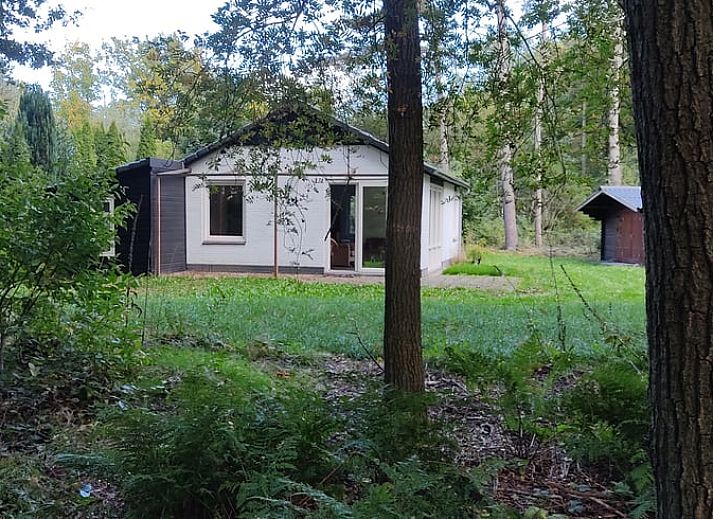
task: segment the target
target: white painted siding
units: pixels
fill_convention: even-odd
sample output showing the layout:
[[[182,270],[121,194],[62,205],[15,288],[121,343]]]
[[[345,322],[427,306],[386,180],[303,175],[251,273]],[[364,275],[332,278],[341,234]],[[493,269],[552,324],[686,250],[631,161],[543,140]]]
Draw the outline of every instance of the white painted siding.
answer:
[[[250,189],[250,178],[240,175],[235,166],[235,160],[224,160],[216,167],[213,153],[191,165],[192,173],[186,180],[186,204],[187,226],[186,231],[187,261],[188,265],[230,265],[268,267],[273,266],[273,203],[267,200],[264,194]],[[303,214],[292,209],[298,233],[286,232],[281,225],[278,234],[279,262],[281,266],[292,266],[326,268],[328,263],[328,245],[324,240],[329,227],[329,210],[328,186],[330,180],[345,181],[349,171],[354,178],[353,184],[363,180],[385,178],[388,170],[388,156],[373,147],[355,146],[328,150],[319,149],[309,152],[284,150],[281,155],[281,163],[287,165],[307,161],[314,163],[316,168],[308,170],[308,177],[302,180],[285,176],[279,178],[280,187],[290,184],[295,194],[306,198],[299,204]],[[244,224],[244,243],[236,244],[207,243],[207,214],[208,190],[205,183],[217,179],[225,179],[226,175],[237,181],[245,182],[246,196]]]
[[[443,227],[442,236],[443,242],[441,262],[445,265],[455,260],[459,255],[461,251],[461,236],[462,200],[454,185],[445,183],[443,194]]]
[[[216,168],[215,153],[191,164],[191,173],[186,180],[186,259],[188,265],[215,266],[271,267],[273,263],[273,203],[262,194],[250,189],[251,181],[236,170],[235,160],[223,160]],[[345,182],[349,174],[353,185],[378,183],[386,178],[388,171],[388,154],[369,146],[351,146],[329,150],[319,149],[309,152],[282,150],[281,160],[284,165],[308,160],[316,165],[304,180],[283,176],[279,178],[279,186],[284,187],[289,181],[295,193],[306,198],[301,204],[304,212],[296,218],[300,233],[285,233],[281,226],[278,237],[280,267],[296,266],[329,269],[329,243],[325,239],[330,223],[330,207],[328,187],[330,182]],[[208,194],[206,183],[213,179],[227,179],[244,182],[246,197],[244,212],[244,243],[210,243],[207,238]],[[424,174],[421,269],[436,270],[441,268],[441,264],[457,256],[460,244],[460,199],[456,197],[454,185],[446,183],[443,189],[441,245],[438,258],[429,261],[429,222],[430,178]],[[240,150],[247,156],[248,148]]]
[[[428,247],[429,233],[429,224],[430,198],[429,194],[430,190],[430,178],[428,175],[424,175],[423,185],[422,202],[421,235],[421,257],[420,264],[422,272],[430,270],[429,261],[429,251]]]
[[[455,186],[447,182],[442,186],[434,186],[433,190],[439,193],[438,202],[439,206],[435,206],[431,203],[436,201],[431,196],[432,187],[427,174],[424,181],[423,203],[424,207],[422,221],[422,247],[421,262],[422,268],[432,272],[438,271],[459,256],[461,247],[461,200]],[[430,235],[431,215],[434,210],[440,210],[440,239],[438,244],[433,244]]]

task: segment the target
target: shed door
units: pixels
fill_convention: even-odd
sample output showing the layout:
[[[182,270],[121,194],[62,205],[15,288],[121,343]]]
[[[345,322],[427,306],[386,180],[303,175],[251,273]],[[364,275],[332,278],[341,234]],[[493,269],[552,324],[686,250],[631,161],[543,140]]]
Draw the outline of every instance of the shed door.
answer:
[[[619,243],[616,256],[618,262],[639,264],[643,262],[644,258],[643,235],[643,221],[642,214],[629,211],[623,211],[620,216],[618,229],[619,239]]]
[[[602,261],[607,261],[612,262],[617,261],[617,252],[618,215],[614,214],[606,217],[602,222],[602,246],[601,257]]]

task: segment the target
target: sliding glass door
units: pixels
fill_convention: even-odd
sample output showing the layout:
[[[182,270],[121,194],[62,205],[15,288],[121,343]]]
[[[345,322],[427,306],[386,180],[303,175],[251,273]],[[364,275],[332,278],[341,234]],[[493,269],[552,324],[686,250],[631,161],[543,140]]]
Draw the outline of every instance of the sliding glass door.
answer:
[[[383,269],[385,265],[386,233],[386,211],[387,187],[383,186],[361,186],[361,233],[360,266],[361,270],[378,269]]]

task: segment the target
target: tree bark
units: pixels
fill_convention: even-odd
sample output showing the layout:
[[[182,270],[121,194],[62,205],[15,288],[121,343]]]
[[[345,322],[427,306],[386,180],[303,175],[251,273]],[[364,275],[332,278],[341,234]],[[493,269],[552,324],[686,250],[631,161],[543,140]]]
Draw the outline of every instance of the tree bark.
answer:
[[[652,458],[658,497],[658,517],[664,519],[691,518],[710,519],[713,515],[713,143],[713,9],[710,0],[627,0],[625,4],[630,45],[634,103],[645,216],[647,325],[650,359],[650,395],[653,407]]]
[[[501,134],[503,142],[497,154],[497,159],[502,200],[505,242],[505,250],[516,250],[518,245],[518,236],[516,206],[516,197],[514,185],[514,175],[512,165],[513,145],[509,130],[506,123]],[[498,49],[497,82],[499,90],[498,95],[507,99],[507,90],[510,77],[510,49],[506,27],[506,21],[504,0],[497,0],[496,5]],[[506,100],[505,113],[509,112],[509,106]]]
[[[425,390],[425,377],[422,356],[421,333],[420,272],[421,214],[423,191],[423,121],[417,0],[384,0],[388,86],[389,168],[387,225],[386,230],[384,360],[385,380],[393,389],[411,392],[419,392]]]
[[[621,95],[619,86],[621,69],[623,65],[624,50],[623,43],[623,29],[620,21],[617,16],[615,23],[614,34],[614,52],[611,63],[611,70],[610,79],[611,83],[610,96],[610,106],[608,116],[608,126],[609,130],[608,143],[608,169],[609,183],[612,185],[622,185],[622,180],[620,134]]]

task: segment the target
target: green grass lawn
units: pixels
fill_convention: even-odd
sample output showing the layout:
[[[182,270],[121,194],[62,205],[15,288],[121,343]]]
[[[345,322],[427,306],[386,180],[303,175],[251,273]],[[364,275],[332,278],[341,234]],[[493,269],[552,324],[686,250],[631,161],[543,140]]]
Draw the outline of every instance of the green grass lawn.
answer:
[[[304,495],[304,486],[280,490],[286,476],[320,491],[322,502],[345,506],[346,489],[357,481],[362,494],[349,517],[369,517],[414,516],[423,511],[417,489],[426,488],[432,517],[460,517],[465,508],[484,505],[469,498],[453,502],[464,482],[459,468],[438,460],[412,465],[433,449],[434,429],[403,409],[394,414],[393,401],[381,408],[381,392],[368,384],[379,376],[364,369],[372,364],[323,357],[332,352],[363,358],[367,348],[380,355],[383,326],[383,286],[317,283],[289,279],[179,276],[143,279],[135,300],[141,307],[136,324],[144,327],[146,345],[121,363],[115,354],[77,352],[79,363],[50,355],[41,365],[20,362],[11,370],[13,383],[30,387],[13,393],[16,407],[41,424],[52,423],[51,442],[39,449],[0,458],[0,516],[6,511],[3,500],[23,511],[45,502],[42,517],[124,517],[123,502],[149,506],[161,496],[180,508],[187,490],[202,496],[204,482],[211,479],[230,496],[292,497]],[[503,292],[428,288],[423,290],[423,336],[427,359],[441,367],[447,384],[451,371],[476,384],[485,370],[502,383],[501,365],[522,366],[524,356],[555,350],[533,340],[511,358],[485,358],[481,352],[504,357],[536,332],[546,341],[557,343],[563,323],[566,344],[582,356],[563,354],[557,361],[542,361],[554,373],[584,373],[602,365],[614,351],[601,329],[628,336],[644,349],[643,268],[613,267],[576,259],[486,252],[481,263],[512,278],[517,289]],[[501,385],[491,411],[505,420],[524,416],[506,407],[514,395],[537,403],[526,414],[545,442],[556,429],[558,450],[567,439],[595,453],[624,445],[618,435],[592,438],[602,430],[600,418],[574,423],[577,406],[553,414],[540,392],[550,381],[540,381],[527,363],[527,385]],[[610,395],[602,409],[620,409],[628,424],[633,409],[645,408],[645,386],[626,349],[628,384],[620,385],[622,364],[608,365]],[[82,407],[71,422],[62,406],[61,421],[55,415],[57,402],[78,405],[73,390],[76,384],[92,389],[99,414]],[[448,419],[459,422],[484,393],[470,392],[471,398],[453,397],[442,410],[455,409]],[[48,387],[58,389],[41,410],[25,396],[35,391],[45,394]],[[303,446],[312,449],[306,464],[278,456],[303,452]],[[67,464],[65,477],[50,476],[58,459]],[[388,480],[374,479],[375,462],[388,469]],[[77,491],[90,481],[98,490],[88,499]],[[20,415],[16,428],[29,431],[17,441],[24,442],[32,426]],[[587,434],[586,441],[572,435],[572,426]],[[274,466],[265,463],[266,452],[277,457]],[[572,366],[558,366],[563,358],[574,358]],[[328,390],[342,396],[333,400],[325,398]],[[147,481],[154,486],[142,502]],[[480,438],[479,428],[471,425],[473,438]],[[328,371],[339,362],[346,371]],[[463,272],[472,266],[455,266],[453,270]],[[215,469],[231,468],[213,478]],[[512,466],[522,467],[520,453]],[[587,392],[581,409],[589,409]],[[547,488],[546,482],[536,481],[536,488]],[[631,452],[644,452],[633,442]]]
[[[608,329],[630,336],[644,345],[643,268],[606,266],[591,261],[569,258],[552,258],[487,251],[480,265],[495,265],[507,275],[517,279],[517,291],[498,293],[465,289],[425,289],[423,296],[423,335],[427,356],[438,356],[446,346],[457,344],[493,352],[506,352],[528,338],[534,329],[553,342],[559,336],[558,313],[561,309],[567,343],[583,353],[602,343],[601,324],[593,317],[572,286],[577,288],[587,303],[607,324]],[[360,341],[376,351],[380,348],[383,325],[383,287],[378,285],[357,286],[346,284],[309,283],[290,279],[227,277],[212,278],[173,277],[148,279],[145,315],[147,329],[151,335],[190,335],[229,342],[237,346],[257,341],[275,345],[289,352],[305,355],[315,352],[332,352],[360,356],[364,354]],[[451,271],[465,270],[471,266],[454,266]]]

